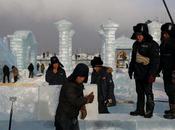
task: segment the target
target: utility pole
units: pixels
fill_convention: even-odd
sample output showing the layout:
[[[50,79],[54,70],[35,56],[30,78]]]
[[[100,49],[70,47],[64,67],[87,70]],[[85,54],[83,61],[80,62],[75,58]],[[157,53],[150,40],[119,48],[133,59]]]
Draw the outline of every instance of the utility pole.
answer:
[[[166,3],[165,0],[163,0],[164,5],[168,14],[172,24],[174,24],[174,22],[168,8]]]

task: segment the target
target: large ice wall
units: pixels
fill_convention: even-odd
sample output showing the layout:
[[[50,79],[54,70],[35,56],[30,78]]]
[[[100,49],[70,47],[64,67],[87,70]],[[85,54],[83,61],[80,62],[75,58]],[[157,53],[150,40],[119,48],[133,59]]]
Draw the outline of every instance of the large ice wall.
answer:
[[[37,43],[35,37],[31,31],[17,31],[12,35],[8,35],[8,36],[10,43],[10,48],[13,54],[16,56],[17,60],[17,65],[18,69],[26,69],[30,63],[34,63],[32,64],[36,65],[37,48]]]
[[[116,35],[115,35],[117,30],[119,26],[119,25],[110,20],[107,20],[109,21],[105,24],[102,24],[100,27],[99,32],[102,37],[103,40],[102,51],[101,50],[102,54],[101,53],[104,63],[104,65],[109,66],[111,66],[115,71],[116,67],[115,52],[115,45]]]
[[[4,116],[0,116],[0,120],[8,120],[9,118],[9,114],[11,106],[11,101],[8,99],[11,97],[17,97],[16,103],[15,101],[14,104],[14,113],[13,118],[15,121],[19,121],[46,120],[50,120],[54,121],[55,112],[58,104],[58,99],[61,87],[62,86],[54,85],[50,86],[45,83],[38,84],[26,83],[18,82],[18,83],[14,85],[18,85],[16,86],[11,85],[5,86],[6,85],[0,87],[0,115]],[[87,104],[86,106],[88,111],[88,115],[86,119],[96,119],[97,117],[98,112],[97,99],[97,89],[96,85],[85,85],[84,95],[88,94],[93,91],[95,96],[94,102],[91,104]]]
[[[72,23],[66,20],[62,20],[55,23],[55,24],[59,33],[59,59],[62,63],[64,65],[64,69],[69,72],[72,71],[72,38],[75,32],[72,28]]]

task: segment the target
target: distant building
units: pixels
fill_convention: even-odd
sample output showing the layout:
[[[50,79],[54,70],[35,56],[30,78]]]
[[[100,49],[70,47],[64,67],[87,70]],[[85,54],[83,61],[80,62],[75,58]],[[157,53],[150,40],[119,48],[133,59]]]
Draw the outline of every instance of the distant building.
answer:
[[[43,52],[42,54],[37,56],[37,64],[38,62],[41,66],[42,62],[44,64],[46,68],[49,66],[50,62],[50,58],[54,55],[56,54],[52,54],[48,52],[45,52],[47,53]],[[45,53],[47,55],[43,56],[44,53]],[[57,55],[56,55],[57,57],[59,56]]]
[[[79,63],[83,63],[89,66],[90,68],[91,66],[90,62],[94,57],[95,56],[99,56],[99,54],[93,54],[95,55],[84,53],[76,53],[78,54],[74,54],[72,55],[72,59],[73,67],[74,67]]]

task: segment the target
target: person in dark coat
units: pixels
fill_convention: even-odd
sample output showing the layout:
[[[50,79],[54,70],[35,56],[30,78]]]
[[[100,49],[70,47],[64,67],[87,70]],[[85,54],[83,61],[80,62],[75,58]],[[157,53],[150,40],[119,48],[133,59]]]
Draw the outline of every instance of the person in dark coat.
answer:
[[[6,65],[4,65],[3,68],[3,83],[7,82],[6,81],[6,76],[9,84],[10,81],[9,77],[10,75],[10,71],[8,66]]]
[[[34,74],[33,70],[34,72],[34,67],[32,63],[30,63],[28,67],[29,73],[29,78],[33,78]]]
[[[42,62],[41,67],[41,73],[43,73],[44,75],[45,66]]]
[[[132,79],[133,72],[134,74],[135,82],[136,86],[137,98],[136,110],[132,112],[130,112],[130,115],[134,116],[141,115],[139,116],[143,116],[146,118],[150,118],[153,116],[154,104],[154,98],[152,90],[152,85],[155,80],[159,66],[160,59],[159,54],[159,45],[154,41],[152,37],[148,32],[148,28],[147,24],[143,23],[140,23],[133,27],[134,32],[131,38],[132,39],[136,40],[133,45],[132,49],[132,53],[131,60],[128,71],[130,79]],[[146,104],[146,113],[144,109],[145,104],[145,94],[147,99]]]
[[[51,57],[50,62],[51,60],[51,63],[46,72],[45,80],[50,84],[48,85],[62,85],[66,80],[66,74],[64,69],[62,68],[64,67],[56,56],[52,56],[54,57]]]
[[[19,74],[19,72],[17,68],[18,67],[12,66],[12,70],[14,81],[14,83],[17,82]]]
[[[114,85],[112,77],[112,71],[111,73],[107,72],[109,71],[109,68],[102,66],[103,62],[101,59],[101,57],[95,57],[93,58],[95,59],[91,60],[91,64],[93,68],[93,71],[91,77],[91,84],[97,84],[98,96],[98,112],[101,113],[109,113],[107,106],[113,102],[113,100],[116,104],[114,93]]]
[[[87,113],[86,114],[85,108],[85,104],[90,103],[92,103],[94,98],[93,92],[86,96],[84,96],[83,91],[84,87],[83,83],[86,83],[88,79],[88,76],[89,70],[88,66],[82,63],[79,63],[75,68],[72,74],[69,76],[67,81],[66,82],[62,87],[60,92],[59,103],[56,111],[55,120],[55,124],[56,130],[79,130],[78,118],[79,110],[82,114],[81,115],[82,117],[80,118],[84,119]]]
[[[172,79],[173,79],[172,75],[175,70],[175,25],[170,23],[166,23],[162,25],[161,30],[161,37],[160,54],[160,66],[159,73],[162,70],[163,75],[164,87],[166,93],[168,97],[169,104],[170,110],[165,110],[165,113],[164,118],[171,119],[175,119],[175,85],[173,85]]]
[[[40,65],[41,64],[37,63],[37,71],[39,71]]]

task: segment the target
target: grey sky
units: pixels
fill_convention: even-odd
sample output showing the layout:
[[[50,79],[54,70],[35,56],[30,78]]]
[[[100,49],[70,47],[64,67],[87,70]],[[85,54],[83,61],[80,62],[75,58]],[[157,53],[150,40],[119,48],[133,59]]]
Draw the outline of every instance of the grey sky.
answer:
[[[32,30],[39,44],[39,52],[47,51],[57,52],[58,40],[58,34],[56,28],[53,23],[64,18],[65,18],[73,23],[73,28],[76,32],[73,38],[73,46],[74,50],[81,48],[87,52],[95,51],[100,48],[101,44],[101,40],[97,31],[100,24],[106,23],[109,18],[115,22],[119,24],[119,28],[117,32],[117,37],[124,35],[129,37],[132,33],[132,26],[140,22],[144,22],[149,19],[151,20],[158,19],[162,22],[169,22],[169,19],[162,2],[162,0],[0,0],[0,37],[10,34],[17,30]],[[170,10],[173,17],[175,19],[175,0],[166,0],[168,6]]]

